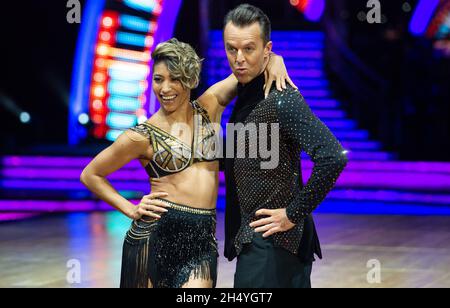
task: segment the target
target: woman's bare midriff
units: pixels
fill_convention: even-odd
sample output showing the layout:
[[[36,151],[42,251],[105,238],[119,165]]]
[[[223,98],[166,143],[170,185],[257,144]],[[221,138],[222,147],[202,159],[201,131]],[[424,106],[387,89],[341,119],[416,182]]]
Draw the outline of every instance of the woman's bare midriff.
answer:
[[[151,189],[151,193],[164,192],[169,194],[164,199],[172,202],[196,208],[207,209],[215,209],[217,200],[219,183],[218,174],[219,168],[219,164],[216,160],[215,162],[206,162],[196,163],[179,173],[163,177],[159,179],[150,179]]]

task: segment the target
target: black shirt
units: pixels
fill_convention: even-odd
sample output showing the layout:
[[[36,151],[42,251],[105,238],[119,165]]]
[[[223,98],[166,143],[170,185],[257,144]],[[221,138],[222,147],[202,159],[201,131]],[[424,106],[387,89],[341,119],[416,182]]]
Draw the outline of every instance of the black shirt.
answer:
[[[271,209],[286,208],[288,217],[296,225],[292,230],[272,235],[275,245],[284,248],[300,257],[305,262],[314,261],[314,253],[320,258],[322,257],[318,238],[311,213],[324,199],[335,183],[348,161],[343,148],[330,131],[311,111],[298,91],[290,87],[282,93],[273,88],[268,98],[264,100],[264,73],[248,84],[238,86],[238,98],[228,124],[244,123],[245,130],[253,125],[254,129],[250,129],[246,135],[242,130],[235,132],[234,138],[227,133],[227,139],[232,138],[235,146],[235,156],[224,159],[224,167],[226,183],[225,255],[230,261],[239,255],[244,244],[251,243],[254,231],[248,224],[260,218],[255,217],[255,212],[261,208]],[[274,138],[278,140],[279,160],[275,168],[263,169],[261,163],[269,161],[258,156],[253,156],[248,153],[258,153],[258,145],[249,140],[261,140],[262,134],[268,135],[267,144]],[[302,150],[309,154],[314,163],[314,169],[308,184],[303,188],[300,160]],[[246,158],[236,158],[237,149],[246,149]],[[260,128],[266,123],[266,130]]]

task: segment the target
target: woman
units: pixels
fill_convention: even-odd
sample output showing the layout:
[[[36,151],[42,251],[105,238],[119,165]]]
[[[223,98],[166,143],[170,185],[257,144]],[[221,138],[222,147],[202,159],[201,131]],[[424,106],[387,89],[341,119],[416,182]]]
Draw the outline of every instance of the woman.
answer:
[[[211,126],[220,123],[222,112],[235,95],[238,82],[233,75],[211,87],[196,101],[190,102],[191,90],[198,86],[201,67],[201,61],[191,46],[173,39],[157,46],[152,56],[154,62],[152,88],[161,105],[160,109],[146,122],[126,131],[113,144],[98,155],[83,171],[80,179],[92,192],[134,221],[126,236],[123,250],[121,287],[174,287],[215,287],[217,275],[217,242],[215,236],[215,209],[219,184],[218,175],[219,167],[217,159],[217,131]],[[121,196],[105,178],[134,159],[138,159],[149,175],[152,193],[143,197],[140,203],[136,206]],[[290,81],[281,58],[270,57],[267,73],[271,76],[269,85],[276,77],[279,90],[283,82]]]

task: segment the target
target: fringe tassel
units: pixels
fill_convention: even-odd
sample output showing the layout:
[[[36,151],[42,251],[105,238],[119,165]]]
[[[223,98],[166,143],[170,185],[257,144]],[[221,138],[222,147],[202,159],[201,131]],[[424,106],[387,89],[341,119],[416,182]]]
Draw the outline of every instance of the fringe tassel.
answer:
[[[137,244],[132,244],[126,241],[125,240],[123,251],[120,288],[149,288],[148,263],[149,239],[147,239],[141,243]]]
[[[215,217],[191,214],[178,211],[169,211],[159,222],[146,223],[141,221],[134,222],[126,237],[123,249],[121,279],[121,288],[180,288],[192,278],[212,281],[215,288],[217,276],[217,241],[214,235],[216,223]]]
[[[176,288],[180,288],[186,284],[192,276],[195,279],[199,279],[213,282],[213,288],[217,287],[216,286],[217,270],[217,258],[211,258],[209,255],[205,260],[198,262],[194,264],[190,264],[186,266],[181,269],[174,284]]]

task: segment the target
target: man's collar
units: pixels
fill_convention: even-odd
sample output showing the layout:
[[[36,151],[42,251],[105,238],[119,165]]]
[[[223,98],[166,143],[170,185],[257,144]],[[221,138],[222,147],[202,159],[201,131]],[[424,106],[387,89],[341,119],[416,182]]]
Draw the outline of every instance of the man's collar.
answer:
[[[238,95],[240,98],[244,98],[244,96],[250,98],[260,100],[264,99],[264,89],[263,89],[265,81],[265,76],[264,72],[261,74],[252,80],[252,81],[247,84],[238,84]]]

